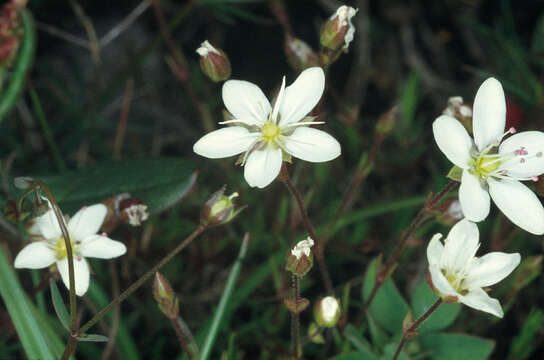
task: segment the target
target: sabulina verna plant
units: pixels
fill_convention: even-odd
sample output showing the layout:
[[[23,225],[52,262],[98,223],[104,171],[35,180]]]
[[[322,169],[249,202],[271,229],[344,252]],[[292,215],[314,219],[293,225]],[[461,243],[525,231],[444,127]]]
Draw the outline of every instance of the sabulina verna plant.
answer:
[[[352,18],[357,13],[358,9],[345,5],[341,5],[337,10],[323,25],[320,32],[320,41],[322,46],[332,50],[337,50],[341,47],[345,52],[349,48],[349,44],[353,40],[355,32],[355,28],[352,22]]]
[[[324,90],[325,78],[323,70],[318,67],[312,67],[302,72],[292,85],[286,87],[284,78],[273,109],[259,86],[246,81],[230,80],[223,85],[222,96],[225,105],[233,119],[219,123],[231,125],[208,133],[194,144],[193,149],[195,153],[210,158],[223,158],[243,154],[238,162],[244,166],[244,177],[250,186],[263,188],[269,185],[279,174],[283,161],[290,161],[291,156],[310,162],[323,162],[332,160],[339,156],[341,151],[339,142],[324,131],[308,127],[311,125],[324,123],[305,116],[318,104]]]
[[[223,81],[229,79],[231,72],[231,65],[228,57],[223,50],[216,48],[210,44],[208,40],[205,40],[196,51],[200,56],[200,66],[202,70],[212,81],[217,82]]]
[[[311,248],[313,247],[314,243],[313,239],[309,237],[306,239],[298,242],[289,252],[287,256],[286,265],[286,269],[296,276],[301,277],[305,276],[309,272],[313,265],[313,256]]]
[[[123,243],[111,239],[104,233],[98,233],[104,221],[107,211],[106,207],[103,203],[81,208],[68,222],[67,226],[68,232],[71,239],[72,249],[74,256],[74,268],[75,290],[76,295],[82,296],[86,293],[89,286],[90,276],[89,266],[85,258],[90,257],[105,259],[116,258],[126,253],[126,248]],[[65,241],[59,223],[50,205],[48,210],[45,214],[34,219],[34,223],[28,231],[38,239],[25,246],[17,255],[14,262],[15,268],[23,268],[36,269],[45,268],[55,264],[65,285],[69,288],[68,262]]]
[[[341,315],[341,311],[340,304],[339,300],[332,296],[328,296],[321,299],[315,304],[314,309],[314,315],[316,323],[321,327],[328,327],[326,328],[334,327],[337,323]]]
[[[443,244],[441,240],[442,234],[435,234],[427,247],[427,256],[429,264],[429,278],[431,287],[444,301],[449,303],[460,302],[470,307],[501,317],[503,316],[503,311],[498,300],[490,297],[483,288],[496,284],[506,277],[519,265],[521,257],[518,253],[510,254],[499,252],[492,252],[480,257],[475,256],[480,245],[478,228],[476,224],[464,219],[453,226]]]
[[[538,176],[544,173],[544,133],[539,131],[529,131],[517,133],[513,127],[505,131],[506,111],[505,97],[500,81],[490,77],[478,89],[474,102],[472,123],[474,138],[473,140],[461,123],[451,116],[442,115],[433,122],[433,132],[436,143],[449,160],[462,170],[459,198],[465,218],[476,222],[484,220],[490,211],[490,196],[500,210],[515,224],[528,232],[539,235],[544,234],[544,208],[535,194],[520,181],[529,180],[538,181]],[[515,134],[509,137],[503,141],[504,136]]]

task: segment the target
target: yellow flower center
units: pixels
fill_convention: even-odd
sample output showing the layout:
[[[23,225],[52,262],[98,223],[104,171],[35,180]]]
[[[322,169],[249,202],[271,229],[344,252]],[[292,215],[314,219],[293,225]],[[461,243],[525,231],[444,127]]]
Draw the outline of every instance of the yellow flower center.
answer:
[[[472,169],[473,174],[486,180],[490,173],[494,172],[499,166],[501,162],[500,160],[493,156],[481,156],[475,159],[473,164]]]
[[[64,238],[65,237],[61,237],[56,241],[55,246],[55,255],[58,260],[59,260],[63,259],[67,257],[67,250]],[[74,255],[74,247],[73,243],[71,244],[72,248],[72,252]]]
[[[281,130],[274,122],[270,121],[266,123],[261,127],[262,136],[264,141],[268,142],[273,142],[278,138],[281,133]]]
[[[459,294],[464,295],[468,292],[464,287],[464,281],[463,277],[459,276],[459,274],[451,273],[446,272],[448,271],[442,270],[442,272],[446,279],[454,289],[454,290],[458,292]]]

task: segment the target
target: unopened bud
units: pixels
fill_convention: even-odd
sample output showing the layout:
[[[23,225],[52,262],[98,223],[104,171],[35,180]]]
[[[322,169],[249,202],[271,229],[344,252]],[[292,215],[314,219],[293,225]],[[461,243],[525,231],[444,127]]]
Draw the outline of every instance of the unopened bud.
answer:
[[[239,196],[236,192],[228,196],[224,195],[226,188],[225,184],[221,189],[214,193],[206,202],[202,210],[200,220],[202,225],[209,226],[214,226],[226,224],[235,218],[245,207],[245,206],[235,209],[234,199]]]
[[[290,250],[287,256],[286,263],[286,269],[296,276],[301,277],[305,276],[309,271],[312,267],[313,263],[313,256],[311,248],[314,244],[314,240],[309,237],[308,238],[297,243],[295,247]]]
[[[338,50],[343,43],[342,50],[347,51],[349,44],[354,38],[355,28],[351,20],[358,10],[350,6],[343,5],[338,8],[335,14],[330,17],[321,28],[320,41],[323,46],[332,50]]]
[[[29,177],[18,177],[14,178],[14,186],[19,189],[21,190],[25,190],[30,189],[30,188],[35,186],[35,183],[33,179]]]
[[[220,49],[213,47],[206,39],[196,51],[200,56],[200,65],[202,70],[212,81],[217,82],[227,80],[231,74],[231,67],[230,62],[226,54]]]
[[[388,111],[382,114],[376,124],[375,131],[376,135],[381,136],[379,137],[384,137],[391,133],[395,127],[398,113],[398,106],[394,106]]]
[[[461,220],[464,216],[460,202],[457,198],[452,198],[444,200],[438,207],[437,210],[437,221],[447,226],[451,226]]]
[[[132,197],[127,199],[120,201],[119,206],[120,220],[132,226],[141,226],[142,222],[143,222],[149,218],[149,214],[147,205],[143,203],[140,199]]]
[[[337,323],[339,319],[341,314],[341,310],[339,300],[332,296],[328,296],[319,300],[314,307],[314,316],[317,324],[322,327],[334,327]]]
[[[443,110],[443,114],[453,117],[460,121],[463,126],[470,132],[472,131],[472,108],[470,104],[464,102],[462,97],[458,96],[448,98],[448,103],[447,107]]]
[[[287,36],[284,44],[284,47],[288,62],[295,71],[300,72],[307,68],[319,65],[319,61],[318,56],[310,46],[305,42],[297,38]]]
[[[153,287],[153,295],[158,304],[159,308],[164,315],[170,319],[177,319],[179,312],[179,302],[168,280],[162,275],[158,272],[156,272]]]

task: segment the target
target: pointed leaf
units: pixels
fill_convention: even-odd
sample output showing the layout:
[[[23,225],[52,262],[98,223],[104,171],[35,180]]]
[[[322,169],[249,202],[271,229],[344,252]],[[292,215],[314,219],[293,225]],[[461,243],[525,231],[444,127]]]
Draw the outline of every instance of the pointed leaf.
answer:
[[[68,312],[66,308],[55,281],[52,279],[50,279],[50,287],[53,305],[58,318],[65,329],[69,331],[70,323],[70,317]]]
[[[457,360],[461,359],[480,360],[487,360],[495,345],[494,341],[473,336],[461,334],[431,333],[422,335],[419,338],[424,352],[429,353],[430,359],[435,360]]]
[[[102,335],[96,334],[83,334],[77,337],[79,341],[88,342],[106,342],[108,341],[108,337]]]

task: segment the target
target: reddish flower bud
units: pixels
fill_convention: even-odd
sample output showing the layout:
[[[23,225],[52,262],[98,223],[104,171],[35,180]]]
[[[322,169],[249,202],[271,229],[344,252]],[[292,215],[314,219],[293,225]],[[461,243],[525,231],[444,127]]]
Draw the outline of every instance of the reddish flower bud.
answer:
[[[174,320],[178,317],[179,311],[179,302],[168,280],[158,272],[154,274],[155,276],[153,287],[153,295],[158,304],[159,308],[164,315],[170,319]]]
[[[213,47],[206,39],[196,51],[200,56],[200,65],[202,70],[212,81],[217,82],[227,80],[231,74],[231,67],[230,62],[226,54],[220,49]]]
[[[470,133],[472,133],[472,108],[470,104],[464,102],[461,96],[456,96],[448,98],[448,103],[447,107],[443,110],[443,114],[456,118],[467,130]]]
[[[314,245],[314,241],[310,237],[297,243],[295,247],[289,251],[286,261],[286,269],[295,275],[295,276],[302,277],[306,275],[312,267],[313,263],[313,255],[310,248]]]
[[[308,44],[300,39],[289,36],[287,36],[284,45],[284,47],[288,62],[297,72],[301,72],[307,68],[319,65],[319,60],[318,56]]]

